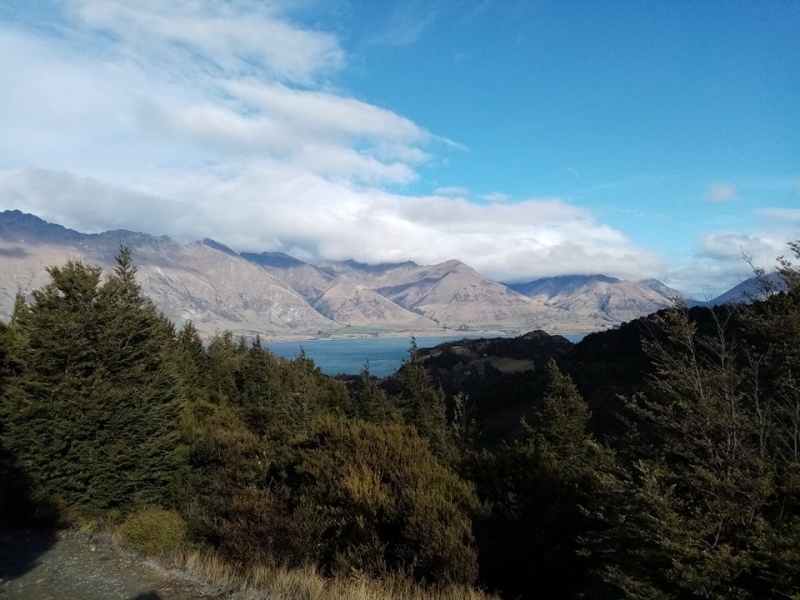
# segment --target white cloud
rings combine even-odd
[[[412,44],[419,40],[430,26],[436,21],[438,14],[431,4],[414,0],[397,4],[384,26],[374,33],[371,38],[372,43],[395,46],[404,46]]]
[[[782,223],[787,226],[791,226],[800,227],[800,208],[795,209],[777,208],[764,208],[754,211],[756,215],[761,217],[778,223]],[[796,234],[800,237],[800,231]]]
[[[375,183],[406,184],[416,179],[415,168],[431,159],[425,145],[448,144],[401,115],[324,88],[326,79],[342,66],[345,55],[334,36],[290,24],[280,3],[239,1],[223,3],[200,1],[181,3],[179,11],[159,2],[76,0],[66,3],[68,20],[64,36],[50,37],[0,27],[0,51],[10,59],[0,64],[0,78],[10,83],[0,100],[5,137],[0,142],[0,169],[38,165],[102,176],[165,165],[218,163],[239,156],[279,159],[325,176]]]
[[[15,208],[38,215],[47,220],[88,233],[95,233],[111,229],[133,229],[157,235],[171,233],[194,224],[184,222],[186,218],[202,221],[203,216],[196,206],[145,193],[119,188],[92,178],[80,177],[66,172],[40,169],[27,169],[20,171],[0,171],[0,206],[9,209]]]
[[[180,67],[194,66],[194,70],[202,69],[242,76],[257,70],[282,80],[304,83],[313,82],[316,75],[344,65],[344,53],[335,37],[329,34],[295,26],[283,16],[286,3],[264,0],[259,2],[236,0],[229,2],[198,0],[176,3],[163,2],[159,0],[70,0],[65,4],[84,26],[112,33],[122,41],[121,50],[147,61],[157,58],[170,64],[180,63]]]
[[[464,197],[469,196],[470,193],[468,188],[461,186],[442,186],[444,187],[439,187],[434,190],[434,195],[443,196],[460,196]]]
[[[468,189],[445,187],[426,197],[390,192],[390,186],[412,183],[435,152],[459,148],[401,115],[349,96],[329,81],[347,62],[336,37],[294,24],[287,15],[288,3],[233,0],[224,3],[200,0],[171,4],[153,0],[73,0],[65,4],[68,18],[59,37],[0,27],[0,80],[5,81],[0,101],[0,208],[19,208],[82,231],[124,228],[174,236],[182,242],[209,236],[240,250],[283,250],[311,258],[355,259],[367,262],[409,260],[427,264],[458,257],[491,278],[515,281],[556,274],[601,272],[624,277],[644,277],[663,270],[661,259],[634,246],[621,232],[598,221],[594,213],[555,197],[511,202],[502,194],[490,194],[486,204],[470,203]]]
[[[723,230],[707,233],[698,240],[693,258],[688,264],[674,267],[669,271],[671,281],[679,288],[687,291],[702,299],[716,296],[753,275],[749,261],[756,267],[772,270],[777,265],[777,258],[789,254],[788,242],[800,237],[800,209],[768,208],[755,209],[751,214],[751,226],[745,230]]]
[[[229,82],[223,86],[236,97],[271,114],[281,115],[296,129],[316,134],[336,134],[349,138],[385,138],[398,140],[419,141],[427,139],[429,134],[413,122],[390,111],[347,97],[327,92],[295,89],[281,84],[264,84],[250,80]]]
[[[738,191],[734,186],[728,183],[720,182],[722,183],[716,183],[710,186],[706,192],[705,199],[711,202],[728,202],[738,199]]]
[[[493,192],[485,195],[481,197],[489,202],[496,203],[502,203],[506,202],[510,200],[510,196],[507,194],[499,192]]]
[[[459,198],[439,196],[412,197],[342,184],[286,164],[257,161],[240,164],[237,173],[160,172],[142,179],[139,194],[61,172],[30,170],[0,173],[0,206],[17,207],[79,229],[129,228],[171,234],[184,242],[207,235],[240,250],[291,250],[309,257],[380,262],[412,259],[425,265],[458,257],[493,279],[521,280],[556,274],[604,272],[627,277],[641,277],[663,268],[662,261],[635,248],[621,233],[597,222],[590,212],[557,199],[537,199],[511,204],[476,205]]]
[[[703,256],[719,261],[742,261],[744,256],[752,256],[759,261],[774,261],[784,248],[785,240],[779,237],[771,237],[763,233],[748,234],[742,233],[712,233],[704,237],[700,242],[699,253]]]

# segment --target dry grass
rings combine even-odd
[[[460,586],[449,586],[445,588],[423,588],[403,577],[375,580],[356,576],[346,579],[326,579],[312,568],[296,569],[268,566],[257,566],[244,573],[221,560],[216,554],[195,550],[187,550],[164,557],[165,565],[199,582],[231,593],[230,598],[240,600],[496,600],[496,598],[477,590]]]

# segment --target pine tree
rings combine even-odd
[[[579,470],[586,467],[587,446],[590,442],[587,432],[590,415],[589,409],[569,376],[561,372],[554,360],[550,360],[546,367],[547,386],[542,406],[537,415],[535,427],[527,427],[530,441],[543,461],[563,470]]]
[[[583,539],[592,536],[594,529],[603,525],[596,515],[597,505],[604,493],[605,475],[613,466],[613,456],[588,434],[589,409],[572,382],[551,360],[546,369],[547,382],[542,405],[530,424],[523,420],[523,439],[477,456],[471,469],[488,514],[476,524],[483,575],[490,586],[498,588],[510,597],[527,598],[547,597],[560,598],[575,597],[583,588],[591,588],[593,563]]]
[[[429,440],[434,455],[448,464],[454,464],[457,458],[452,436],[447,423],[445,394],[441,387],[435,386],[427,374],[422,361],[418,355],[416,341],[412,336],[408,359],[397,372],[395,378],[399,388],[398,403],[408,423],[415,427],[419,434]]]
[[[101,284],[102,269],[74,261],[48,269],[52,280],[43,288],[34,292],[31,306],[18,306],[11,327],[23,342],[19,350],[20,372],[10,380],[11,394],[7,405],[8,426],[3,438],[37,485],[71,505],[104,508],[130,505],[136,502],[167,502],[178,465],[177,450],[177,416],[179,408],[176,383],[168,370],[162,353],[173,332],[171,326],[147,299],[141,295],[128,249],[120,250],[116,271]]]
[[[361,370],[353,397],[357,417],[366,421],[377,423],[386,423],[396,421],[398,416],[392,406],[387,392],[376,382],[370,371],[369,363],[366,363]]]
[[[204,382],[206,373],[208,369],[208,356],[199,333],[193,322],[189,320],[181,327],[169,349],[168,355],[171,368],[182,389],[182,396],[189,400],[198,399],[205,396],[205,387]]]
[[[759,443],[758,385],[731,330],[730,313],[723,310],[711,314],[714,327],[710,332],[700,332],[684,306],[676,306],[655,319],[656,327],[645,346],[657,370],[647,394],[634,398],[630,405],[632,430],[627,453],[629,463],[627,481],[610,508],[617,556],[610,556],[605,578],[615,586],[618,594],[633,598],[701,598],[714,599],[784,597],[754,582],[760,578],[762,560],[759,550],[772,528],[767,515],[775,497],[774,468]]]
[[[211,394],[220,399],[225,398],[234,403],[236,398],[236,384],[237,374],[240,369],[241,353],[231,331],[216,333],[210,340],[208,347],[208,368],[205,375],[205,385]]]

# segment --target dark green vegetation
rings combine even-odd
[[[121,249],[116,271],[105,278],[95,267],[73,262],[50,270],[51,282],[27,300],[20,298],[11,322],[0,325],[0,462],[2,514],[54,519],[88,514],[125,524],[119,530],[150,543],[152,530],[172,521],[175,537],[213,552],[242,567],[264,564],[312,565],[331,575],[403,575],[428,584],[477,583],[511,598],[800,599],[800,271],[785,260],[778,267],[789,288],[753,305],[690,310],[679,306],[570,345],[565,339],[537,333],[510,340],[458,342],[422,353],[412,344],[409,360],[394,376],[379,382],[366,371],[358,378],[325,377],[306,356],[286,361],[261,348],[260,340],[240,341],[223,332],[204,345],[190,323],[177,331],[139,291],[129,250]]]

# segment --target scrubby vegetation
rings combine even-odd
[[[279,597],[450,598],[482,597],[474,585],[509,598],[800,598],[800,271],[786,260],[778,264],[789,289],[749,305],[692,310],[679,306],[587,339],[575,348],[534,335],[507,346],[528,370],[460,369],[448,354],[425,361],[412,345],[409,359],[395,375],[379,382],[366,371],[348,381],[324,376],[309,358],[281,359],[263,348],[260,340],[238,340],[223,331],[205,344],[190,322],[177,331],[141,293],[129,249],[122,248],[113,274],[76,261],[49,270],[51,281],[28,299],[19,296],[12,320],[0,325],[0,510],[11,519],[70,517],[113,524],[124,543],[219,580],[270,586]]]
[[[125,545],[148,555],[162,555],[179,549],[185,540],[187,532],[186,524],[182,517],[176,511],[155,507],[144,507],[133,512],[119,525],[117,532]]]

